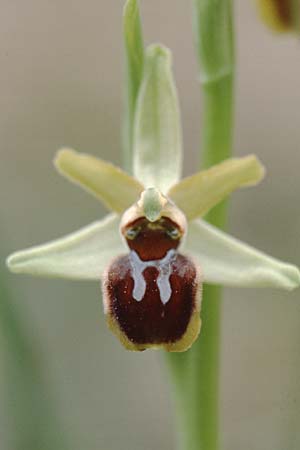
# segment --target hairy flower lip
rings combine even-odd
[[[188,350],[200,332],[201,320],[199,315],[201,307],[202,285],[201,273],[197,265],[189,258],[189,268],[194,271],[181,287],[181,291],[173,288],[171,298],[165,303],[161,301],[157,289],[151,287],[151,275],[146,270],[144,274],[145,278],[145,291],[142,301],[135,301],[132,297],[132,288],[130,270],[130,256],[116,257],[107,268],[103,277],[102,287],[104,295],[104,309],[109,327],[128,350],[142,351],[148,348],[163,349],[172,352],[182,352]],[[187,260],[185,256],[175,253],[176,263]],[[171,277],[181,277],[179,269],[172,272]],[[124,295],[115,295],[118,288]],[[154,321],[155,325],[154,335],[152,330]],[[189,308],[185,305],[189,302]]]

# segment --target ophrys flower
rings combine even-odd
[[[260,15],[262,19],[270,28],[276,32],[295,32],[299,33],[300,15],[300,5],[299,0],[256,0]]]
[[[139,350],[151,347],[162,347],[169,351],[182,351],[188,349],[200,331],[200,312],[202,281],[235,286],[272,286],[291,289],[299,285],[300,278],[298,268],[267,256],[218,230],[201,219],[210,209],[237,188],[257,184],[265,172],[255,156],[227,160],[216,166],[180,180],[182,159],[180,122],[177,98],[171,71],[171,59],[169,51],[159,46],[152,46],[147,49],[145,67],[135,116],[133,177],[111,164],[91,156],[64,149],[58,153],[55,163],[59,171],[100,199],[113,212],[102,220],[59,240],[13,254],[8,259],[8,266],[14,272],[70,278],[102,280],[104,299],[104,309],[109,325],[128,349]]]

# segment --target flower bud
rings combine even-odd
[[[299,31],[300,7],[300,0],[256,0],[261,18],[270,28],[277,32],[284,32]]]

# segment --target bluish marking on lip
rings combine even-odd
[[[175,249],[170,249],[167,253],[165,257],[161,259],[146,261],[141,260],[138,255],[135,251],[131,251],[129,256],[131,265],[132,272],[131,274],[134,281],[133,298],[137,301],[141,301],[145,295],[146,289],[146,284],[145,279],[143,274],[144,270],[148,267],[154,267],[158,270],[159,274],[157,280],[157,285],[159,290],[161,302],[165,304],[170,300],[172,292],[170,283],[171,267],[171,263],[176,253]]]

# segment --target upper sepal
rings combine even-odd
[[[180,116],[178,101],[171,65],[171,54],[168,49],[159,45],[151,45],[146,51],[143,77],[137,101],[134,128],[134,152],[133,165],[134,175],[147,187],[155,187],[165,194],[169,188],[180,179],[182,162],[182,142]]]

